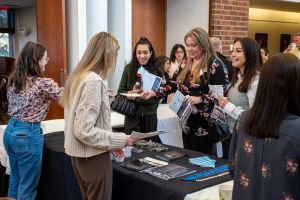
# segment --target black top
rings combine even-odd
[[[223,62],[226,67],[227,68],[229,81],[231,82],[233,73],[233,69],[232,62],[230,61],[223,55],[219,52],[215,52],[217,53],[217,57]]]
[[[244,132],[244,122],[248,113],[244,113],[238,121],[236,128],[232,136],[231,145],[229,155],[229,163],[232,170],[231,172],[234,179],[233,199],[253,200],[284,199],[300,199],[300,172],[299,168],[300,160],[300,117],[291,114],[287,114],[280,127],[280,137],[277,139],[272,139],[268,138],[262,139],[256,138]]]
[[[129,64],[125,66],[119,86],[118,93],[127,93],[127,92],[132,90],[136,82],[142,83],[141,82],[141,76],[137,74],[138,68],[134,67]],[[158,113],[157,112],[158,104],[158,100],[155,98],[151,98],[147,100],[139,99],[141,98],[136,98],[135,100],[137,103],[137,109],[135,115],[146,116],[154,114]],[[158,76],[160,76],[159,69],[155,66],[143,66],[148,72]]]
[[[195,85],[190,84],[191,74],[191,70],[187,75],[183,85],[179,89],[184,95],[197,96],[201,96],[203,102],[197,105],[196,104],[198,112],[191,114],[183,131],[185,133],[192,134],[198,136],[207,135],[208,133],[207,131],[208,123],[207,119],[212,111],[214,106],[214,102],[210,99],[208,94],[209,90],[209,84],[214,85],[223,85],[224,92],[229,84],[228,77],[228,73],[226,67],[221,63],[219,59],[213,58],[209,60],[207,65],[208,71],[200,75],[200,79]]]

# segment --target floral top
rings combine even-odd
[[[205,73],[200,74],[200,78],[199,82],[195,84],[191,84],[190,82],[193,77],[191,72],[189,72],[183,85],[179,89],[184,95],[197,96],[201,96],[203,102],[195,106],[197,111],[191,114],[184,127],[183,130],[184,133],[191,134],[198,136],[203,136],[208,134],[207,129],[208,124],[207,120],[214,107],[214,103],[211,99],[209,95],[209,88],[208,84],[215,85],[223,85],[224,91],[227,87],[229,83],[228,77],[228,73],[226,68],[217,58],[212,58],[208,63],[208,72],[203,72]]]
[[[284,200],[296,200],[300,199],[300,172],[299,168],[300,160],[300,117],[292,114],[288,113],[282,123],[280,129],[280,137],[276,139],[267,138],[263,139],[256,138],[244,132],[244,122],[247,116],[247,112],[244,112],[236,124],[235,130],[232,136],[231,144],[229,154],[229,165],[231,170],[231,174],[234,178],[233,199],[237,199],[250,200],[254,199],[261,200],[269,199]]]
[[[25,88],[18,93],[15,92],[14,87],[9,87],[7,93],[7,97],[9,102],[8,109],[8,115],[18,120],[29,122],[40,122],[44,120],[48,112],[50,105],[52,99],[58,99],[62,94],[63,88],[60,88],[57,83],[55,83],[53,79],[40,77],[35,79],[31,79],[33,78],[27,80]]]

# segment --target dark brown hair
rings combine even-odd
[[[30,42],[29,42],[25,44],[25,45],[18,56],[13,69],[12,73],[9,78],[7,87],[14,86],[15,89],[17,93],[18,92],[22,90],[26,83],[26,80],[30,77],[36,78],[42,76],[40,67],[39,66],[39,60],[42,59],[46,50],[44,46],[38,43]]]
[[[239,86],[238,89],[240,92],[245,93],[247,92],[250,84],[255,76],[260,70],[263,63],[261,55],[261,53],[259,45],[255,40],[248,37],[243,37],[245,38],[239,38],[235,39],[234,43],[239,42],[240,42],[244,53],[246,58],[246,61],[244,71],[242,76],[243,80]],[[233,87],[237,82],[238,80],[238,75],[240,71],[238,68],[234,68],[234,70],[232,79],[232,83]]]
[[[175,62],[176,57],[175,55],[178,49],[180,48],[182,49],[184,54],[183,59],[188,57],[187,56],[187,55],[185,47],[181,44],[175,44],[172,49],[170,54],[170,58],[171,62]]]
[[[245,131],[251,135],[261,138],[278,138],[280,126],[287,112],[300,116],[300,60],[295,56],[286,52],[285,54],[276,54],[266,61],[261,71],[260,77],[255,100],[253,106],[245,123]]]
[[[170,60],[167,56],[161,56],[157,57],[157,61],[156,64],[158,68],[160,75],[163,76],[164,72],[164,66],[166,62]]]

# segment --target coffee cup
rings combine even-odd
[[[124,162],[125,157],[118,157],[114,156],[116,157],[114,158],[116,162]]]
[[[296,48],[296,43],[292,43],[290,44],[292,49],[295,48]]]
[[[131,151],[132,147],[130,146],[126,146],[128,147],[124,147],[123,150],[125,157],[131,157]]]
[[[222,200],[231,200],[232,198],[232,196],[233,186],[229,185],[220,185],[219,188],[219,199]]]

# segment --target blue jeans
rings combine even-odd
[[[33,123],[20,121],[15,119],[11,118],[5,130],[3,139],[4,145],[8,155],[11,169],[10,177],[9,182],[9,186],[8,197],[14,198],[18,200],[34,200],[36,195],[36,190],[38,185],[41,172],[42,156],[43,147],[44,139],[40,127],[40,123]]]

